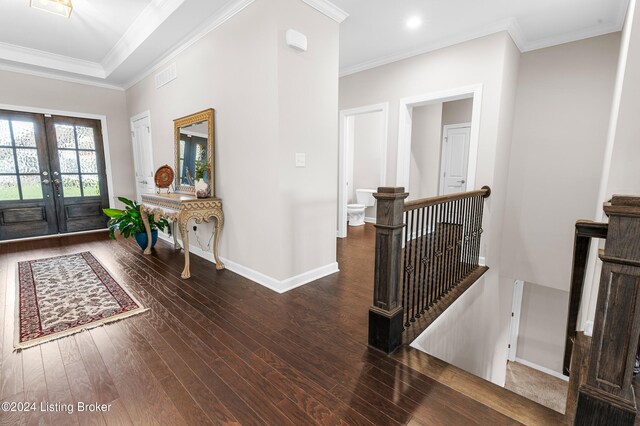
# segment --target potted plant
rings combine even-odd
[[[140,247],[144,250],[148,244],[148,240],[144,224],[140,210],[140,205],[136,202],[123,197],[118,197],[118,200],[125,204],[125,210],[115,209],[103,209],[103,212],[111,219],[108,221],[109,235],[111,239],[115,239],[115,231],[117,231],[126,238],[128,238],[133,235]],[[152,231],[152,249],[155,245],[158,237],[158,229],[163,230],[169,226],[168,221],[163,218],[157,221],[155,220],[153,215],[148,215],[149,224]]]
[[[204,180],[204,176],[207,171],[207,162],[201,159],[196,161],[195,166],[195,180],[196,178],[195,186],[196,194],[197,198],[206,198],[208,195],[208,184]]]

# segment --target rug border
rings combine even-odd
[[[109,269],[104,265],[100,259],[90,251],[84,251],[76,253],[69,253],[58,256],[46,257],[24,261],[18,261],[14,263],[16,269],[14,281],[14,291],[15,295],[14,312],[14,337],[13,352],[18,351],[52,341],[111,323],[148,311],[144,306],[131,292],[128,288],[117,281]],[[88,252],[105,270],[118,285],[138,306],[138,308],[125,312],[87,324],[75,327],[25,342],[20,344],[20,294],[19,271],[18,263],[23,262],[31,262],[68,256],[81,255]]]

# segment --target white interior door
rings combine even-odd
[[[148,115],[132,119],[131,128],[132,126],[132,137],[136,183],[136,189],[138,202],[140,202],[141,194],[154,192],[155,188],[154,179],[154,173],[152,149],[152,144],[150,128],[150,119]]]
[[[466,182],[468,173],[468,166],[470,135],[470,126],[466,124],[464,125],[452,125],[444,126],[443,143],[441,166],[440,189],[440,195],[444,195],[462,192],[467,190]]]

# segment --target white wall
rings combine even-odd
[[[507,338],[512,292],[511,286],[499,279],[501,236],[511,138],[512,113],[515,94],[519,52],[507,33],[503,32],[344,77],[340,79],[340,110],[384,102],[390,102],[389,142],[387,174],[389,184],[393,184],[396,175],[398,130],[398,106],[401,98],[480,84],[483,88],[479,135],[478,165],[476,176],[477,186],[488,185],[492,187],[492,194],[486,203],[482,252],[491,268],[484,278],[486,291],[493,295],[490,306],[483,310],[490,328],[483,331],[485,337],[482,344],[492,356],[486,359],[483,369],[487,374],[483,375],[498,383],[504,382],[507,351]],[[454,344],[444,359],[448,361],[458,353],[464,353],[466,346]],[[471,369],[475,366],[458,365],[464,369]],[[458,327],[455,321],[451,321],[452,327]],[[447,332],[457,334],[456,329]],[[441,336],[430,341],[446,338]]]
[[[385,120],[384,113],[380,111],[371,113],[357,115],[352,117],[353,123],[353,137],[352,141],[353,155],[353,175],[350,181],[350,190],[348,203],[357,203],[356,194],[356,189],[376,189],[384,184],[381,181],[381,170],[382,150],[384,135]],[[375,219],[376,215],[376,209],[374,205],[365,209],[365,216],[371,219]]]
[[[619,32],[522,54],[518,83],[518,91],[516,103],[504,230],[503,273],[512,281],[516,279],[568,291],[573,253],[574,228],[576,220],[592,218],[597,198],[616,68],[616,61],[619,43]]]
[[[443,102],[414,108],[412,109],[411,159],[409,185],[409,200],[430,197],[438,195],[441,152],[443,107]]]
[[[490,313],[495,309],[495,300],[501,298],[497,286],[487,286],[484,278],[481,278],[437,319],[429,328],[412,342],[411,346],[423,351],[482,378],[502,386],[504,383],[506,359],[503,364],[496,362],[496,353],[501,350],[495,346],[499,340],[495,324],[496,317]]]
[[[557,372],[562,375],[562,369],[566,332],[566,321],[568,308],[569,292],[525,282],[523,292],[516,357]]]
[[[602,175],[598,197],[595,206],[595,220],[607,222],[601,206],[615,194],[628,195],[640,195],[640,168],[636,165],[640,154],[640,145],[637,138],[640,133],[640,121],[637,117],[640,103],[640,8],[635,0],[631,0],[623,30],[618,59],[618,66],[609,123]],[[584,329],[586,322],[594,320],[601,269],[601,263],[597,258],[596,246],[591,252],[582,306],[579,329]]]
[[[335,265],[335,250],[337,167],[338,24],[309,6],[297,0],[263,0],[258,0],[176,57],[178,78],[156,91],[152,75],[126,91],[129,116],[147,110],[151,110],[155,165],[173,164],[173,119],[210,107],[216,110],[216,132],[215,151],[216,195],[224,200],[225,225],[221,240],[220,251],[228,267],[281,291],[292,283],[285,280],[318,268]],[[308,35],[309,52],[297,52],[285,45],[284,34],[290,27]],[[295,168],[295,153],[306,153],[306,168]],[[208,241],[212,228],[203,225],[198,233],[201,241]]]
[[[123,196],[131,199],[135,199],[133,155],[129,121],[126,111],[125,91],[121,91],[52,79],[5,71],[0,71],[0,104],[21,107],[41,109],[47,111],[64,111],[72,113],[101,115],[106,116],[107,128],[102,130],[107,132],[111,164],[114,171],[111,175],[114,188],[110,188],[113,202],[116,196]]]

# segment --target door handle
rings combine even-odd
[[[463,180],[460,180],[456,182],[463,184],[467,181]]]

